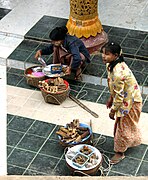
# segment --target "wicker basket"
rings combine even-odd
[[[56,93],[54,93],[48,92],[41,87],[40,89],[44,98],[45,102],[48,103],[59,105],[64,101],[65,101],[68,96],[69,90],[69,84],[68,82],[64,80],[64,82],[66,85],[66,90],[60,91]],[[47,80],[49,79],[45,80],[45,81],[49,81]]]
[[[43,67],[39,65],[35,66],[33,66],[28,68],[24,70],[24,74],[26,78],[27,82],[27,84],[28,84],[35,87],[39,88],[38,85],[39,81],[45,80],[46,78],[46,76],[36,77],[28,76],[29,72],[32,68],[39,67]]]

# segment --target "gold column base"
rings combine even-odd
[[[87,20],[78,20],[70,16],[70,17],[67,23],[68,32],[70,35],[74,35],[79,38],[83,37],[87,38],[91,36],[94,36],[94,38],[97,34],[102,32],[103,30],[103,28],[100,21],[97,15],[95,18]]]
[[[99,53],[101,48],[104,44],[108,42],[108,36],[106,32],[105,31],[101,31],[103,32],[97,34],[95,37],[91,36],[89,38],[85,38],[85,37],[80,38],[83,42],[88,50],[90,54],[97,54]]]

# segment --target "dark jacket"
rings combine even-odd
[[[72,36],[67,34],[65,37],[64,41],[63,46],[69,53],[73,55],[73,61],[71,67],[72,69],[76,69],[80,64],[82,60],[80,56],[80,52],[81,53],[86,57],[86,60],[89,64],[90,60],[90,55],[84,44],[80,39],[75,36]],[[53,53],[53,44],[51,44],[46,48],[42,49],[42,55],[49,55]]]

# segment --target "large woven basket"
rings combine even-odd
[[[32,68],[39,67],[43,67],[39,65],[35,66],[33,66],[28,68],[24,70],[24,74],[26,78],[27,82],[27,84],[28,84],[35,87],[39,88],[38,85],[39,81],[45,80],[46,78],[46,76],[36,77],[28,76],[29,72]]]
[[[68,96],[69,90],[69,84],[68,82],[64,80],[64,82],[66,85],[66,90],[60,91],[55,93],[49,92],[48,92],[41,87],[40,89],[44,98],[45,102],[48,103],[59,105],[63,102],[65,101]],[[48,81],[48,79],[44,80],[47,81]]]

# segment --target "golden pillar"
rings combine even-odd
[[[70,35],[74,35],[81,39],[84,43],[90,52],[91,53],[92,53],[99,50],[99,49],[108,39],[107,35],[104,31],[100,21],[98,17],[98,0],[70,0],[70,14],[69,19],[67,23],[68,32]]]

